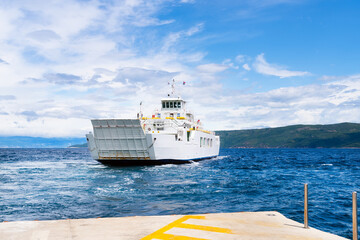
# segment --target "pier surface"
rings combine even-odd
[[[193,215],[149,216],[122,217],[112,218],[76,219],[41,221],[32,221],[4,222],[0,223],[0,239],[13,240],[91,240],[95,239],[104,240],[131,240],[169,239],[184,240],[222,240],[239,239],[243,240],[258,239],[275,239],[298,240],[302,239],[311,240],[322,240],[345,239],[336,235],[324,232],[313,228],[305,229],[302,224],[289,219],[277,212],[241,212],[237,213],[224,213]]]

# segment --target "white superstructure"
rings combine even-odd
[[[89,133],[86,136],[91,154],[94,159],[106,164],[119,165],[146,165],[170,163],[183,163],[193,161],[197,161],[218,156],[219,152],[220,142],[219,136],[215,136],[214,132],[204,130],[200,121],[195,119],[192,113],[187,110],[185,101],[179,97],[169,97],[161,100],[161,110],[154,112],[150,118],[144,117],[141,111],[138,115],[137,119],[101,119],[91,120],[95,134]]]

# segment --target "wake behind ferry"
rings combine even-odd
[[[175,164],[192,162],[215,157],[219,155],[220,139],[213,131],[204,130],[200,120],[195,121],[194,115],[186,109],[186,102],[179,96],[175,97],[175,82],[173,79],[172,88],[172,93],[167,98],[161,99],[161,111],[155,110],[151,118],[143,117],[140,103],[140,111],[137,115],[137,119],[95,119],[91,120],[93,127],[93,132],[86,135],[88,146],[92,157],[103,164],[124,166],[131,165],[151,165],[166,164],[170,163]]]

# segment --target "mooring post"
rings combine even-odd
[[[308,183],[304,184],[304,228],[309,228],[308,223],[308,184],[306,184]]]
[[[353,229],[353,240],[358,240],[358,233],[357,216],[357,192],[353,192],[352,195],[352,213]]]

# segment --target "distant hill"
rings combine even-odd
[[[221,147],[224,148],[360,148],[360,124],[354,123],[339,123],[341,124],[321,125],[295,125],[283,127],[247,130],[216,131],[216,135],[219,135],[221,139]]]
[[[88,147],[87,143],[83,143],[81,144],[77,144],[69,146],[69,147],[74,148]]]
[[[80,138],[45,138],[39,137],[17,136],[0,136],[0,148],[65,148],[75,144],[80,144],[87,140],[84,137]]]

